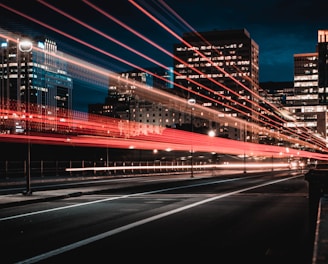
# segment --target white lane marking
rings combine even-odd
[[[0,222],[3,221],[11,220],[24,217],[29,216],[45,213],[62,210],[67,209],[94,204],[104,202],[120,199],[137,196],[148,194],[160,193],[161,192],[170,191],[179,189],[190,188],[198,186],[202,186],[207,185],[220,183],[225,182],[233,181],[250,178],[256,176],[248,176],[250,177],[239,178],[235,178],[222,180],[211,182],[194,184],[186,186],[182,186],[169,188],[156,190],[147,192],[137,193],[125,195],[98,200],[83,203],[70,205],[66,206],[49,209],[38,211],[31,212],[22,214],[16,215],[0,218]]]
[[[181,207],[162,213],[128,224],[108,231],[79,241],[47,252],[19,262],[17,262],[18,264],[29,263],[34,263],[63,253],[89,244],[108,237],[144,224],[172,215],[191,208],[216,200],[229,196],[261,187],[292,179],[296,177],[294,176],[269,182],[250,187],[245,188],[231,192],[223,194],[209,198]]]

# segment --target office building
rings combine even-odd
[[[69,117],[72,107],[72,96],[73,82],[71,77],[67,72],[67,63],[61,59],[61,53],[57,50],[57,46],[55,42],[46,38],[38,39],[30,39],[20,36],[8,36],[8,39],[1,40],[0,83],[0,108],[18,111],[17,113],[26,113],[37,114],[42,118],[43,122],[34,123],[33,130],[40,131],[57,131],[57,115]],[[1,121],[1,131],[6,132],[14,133],[23,132],[26,128],[23,119],[13,124],[8,124],[3,116]]]
[[[277,124],[281,123],[281,119],[291,120],[289,119],[292,115],[289,111],[285,109],[286,101],[286,95],[294,95],[294,85],[293,81],[278,82],[274,82],[261,82],[259,94],[263,100],[261,100],[260,105],[262,106],[261,111],[261,119],[267,123],[266,127],[273,131],[277,131]],[[282,140],[282,138],[274,137],[269,133],[265,131],[260,131],[259,136],[259,143],[274,145],[285,146],[289,146],[289,143]]]
[[[186,121],[186,115],[171,108],[167,105],[162,104],[148,100],[136,95],[135,89],[138,89],[137,85],[133,85],[133,81],[146,85],[150,89],[154,88],[164,90],[174,94],[173,83],[173,76],[172,69],[168,68],[167,70],[155,67],[147,69],[144,71],[134,69],[134,70],[123,72],[117,75],[117,78],[111,78],[109,81],[108,95],[105,99],[105,103],[93,104],[89,104],[89,113],[108,116],[140,123],[141,129],[144,129],[148,126],[173,127],[183,125]]]
[[[318,61],[319,83],[319,88],[323,88],[324,89],[319,89],[320,99],[320,103],[323,104],[328,104],[328,100],[327,96],[328,92],[328,30],[318,30],[318,43],[317,47],[318,53]]]
[[[174,66],[175,74],[174,79],[177,89],[183,89],[186,99],[194,98],[198,104],[215,109],[223,113],[227,116],[238,117],[246,120],[251,124],[257,122],[258,116],[258,107],[256,106],[259,102],[257,95],[259,83],[259,48],[246,29],[238,30],[225,30],[221,31],[215,30],[207,32],[191,32],[183,34],[183,42],[174,45]],[[229,138],[254,142],[258,141],[257,133],[252,133],[252,129],[248,128],[247,135],[243,126],[227,126],[224,121],[217,120],[216,122],[209,121],[208,126],[216,130],[219,136]]]
[[[286,100],[285,104],[287,109],[292,113],[296,121],[287,123],[287,127],[296,127],[294,126],[310,129],[319,136],[323,138],[327,138],[327,125],[328,87],[328,68],[327,64],[328,52],[328,30],[318,30],[318,41],[316,51],[317,52],[297,54],[294,55],[294,84],[293,93],[286,93]]]

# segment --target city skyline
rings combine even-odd
[[[37,20],[88,43],[141,67],[150,67],[155,65],[148,61],[105,38],[98,33],[105,34],[116,40],[165,65],[172,66],[173,60],[104,15],[112,16],[172,53],[173,44],[179,43],[178,39],[141,11],[138,6],[143,8],[179,36],[193,29],[200,32],[210,31],[214,29],[220,30],[245,28],[259,46],[260,52],[260,82],[278,81],[293,81],[293,55],[298,53],[315,52],[317,40],[317,30],[328,27],[324,17],[324,8],[327,4],[323,1],[301,1],[294,4],[290,2],[271,1],[264,3],[258,1],[234,3],[213,3],[209,0],[201,1],[133,1],[116,1],[109,3],[102,3],[102,1],[74,1],[68,6],[57,1],[31,1],[27,3],[23,1],[9,1],[5,0],[3,4]],[[88,61],[104,67],[109,70],[118,72],[128,70],[131,66],[105,56],[57,33],[1,6],[4,19],[4,27],[17,31],[22,28],[28,34],[44,34],[54,39],[58,44],[59,49],[75,56],[84,57]],[[57,12],[62,11],[80,21],[80,24]],[[99,31],[97,34],[84,26],[89,26]],[[90,6],[99,7],[103,15]],[[54,11],[48,4],[59,9]]]
[[[260,137],[266,139],[268,135],[282,141],[281,133],[274,134],[284,125],[286,134],[291,133],[297,137],[296,141],[288,142],[288,146],[299,148],[300,144],[299,140],[308,147],[309,137],[305,137],[298,127],[302,127],[316,143],[310,146],[317,150],[319,144],[326,148],[325,142],[317,142],[317,136],[323,141],[327,131],[326,123],[314,123],[320,114],[324,112],[322,120],[325,121],[327,95],[324,82],[319,88],[314,82],[306,82],[306,89],[293,91],[286,95],[286,101],[291,102],[294,107],[291,112],[293,117],[286,120],[281,110],[282,105],[274,106],[259,93],[259,45],[246,28],[227,30],[196,31],[199,35],[191,32],[193,28],[163,1],[157,2],[157,6],[141,5],[133,0],[127,1],[153,22],[151,26],[158,26],[172,38],[177,38],[174,42],[168,38],[166,42],[175,43],[173,52],[151,39],[155,35],[148,27],[143,29],[149,34],[142,33],[143,22],[134,28],[88,0],[79,1],[89,6],[90,12],[96,12],[100,14],[95,23],[103,26],[101,30],[91,23],[83,21],[82,17],[90,17],[84,12],[70,14],[70,7],[60,6],[41,0],[32,2],[39,5],[39,14],[44,10],[45,22],[36,14],[37,8],[28,14],[4,4],[0,4],[5,9],[28,21],[46,29],[40,33],[40,28],[26,24],[12,18],[6,21],[15,20],[16,30],[10,29],[17,34],[2,35],[3,59],[3,76],[4,84],[3,95],[8,94],[6,103],[11,99],[28,103],[33,95],[36,102],[46,107],[50,107],[46,98],[50,98],[58,106],[73,99],[76,103],[86,99],[90,107],[93,103],[90,95],[95,96],[95,90],[89,85],[82,85],[77,82],[96,83],[97,70],[94,61],[106,63],[108,67],[102,67],[98,73],[107,80],[98,87],[97,91],[121,90],[125,93],[129,88],[136,97],[141,95],[142,100],[147,100],[155,106],[154,113],[146,113],[144,120],[142,107],[137,106],[135,110],[128,108],[129,113],[134,113],[135,122],[148,124],[157,122],[156,116],[163,127],[169,127],[170,119],[161,117],[170,115],[156,107],[155,103],[166,102],[168,95],[156,97],[160,89],[155,89],[149,94],[149,86],[145,85],[145,74],[156,75],[147,70],[151,67],[158,66],[166,69],[173,64],[174,68],[174,85],[186,91],[185,95],[176,96],[168,107],[205,120],[199,125],[205,128],[216,130],[219,136],[255,143],[259,142]],[[144,46],[148,45],[152,47],[149,51],[144,47],[140,48],[130,39],[126,43],[120,40],[121,32],[102,22],[104,16],[142,41]],[[317,111],[311,105],[308,111],[311,115],[306,126],[304,120],[303,112],[304,97],[297,95],[298,91],[302,94],[314,93],[313,97],[320,106]],[[69,54],[65,48],[59,49],[61,43],[63,47],[75,48],[70,65],[80,64],[75,68],[62,68],[50,58],[57,56],[57,46],[60,60]],[[127,71],[132,68],[136,69],[142,80],[137,82],[132,78],[124,78],[124,85],[118,89],[108,81],[122,78],[117,72]],[[302,71],[298,77],[301,80],[314,80],[319,75],[319,80],[325,80],[326,70],[315,67],[313,77]],[[32,43],[24,38],[32,38],[45,56],[44,64],[36,62],[38,48],[21,49],[23,43]],[[169,17],[179,21],[190,30],[180,33],[163,15],[155,9],[160,6]],[[71,96],[65,91],[71,87],[58,84],[66,75],[74,80],[76,95]],[[320,65],[325,67],[325,41],[318,44],[318,61],[324,61]],[[160,56],[156,56],[151,49],[156,49],[175,61],[166,64]],[[39,74],[20,74],[15,77],[12,72],[35,72],[43,67],[46,71]],[[189,109],[187,104],[194,94],[198,96],[196,105]],[[172,112],[172,125],[189,122],[181,118],[177,119]],[[316,67],[315,58],[309,58],[310,62],[304,62],[303,68],[312,65]],[[221,116],[237,118],[229,124],[226,119],[222,120]],[[117,45],[121,52],[115,52],[110,43]],[[97,107],[107,98],[104,94],[97,103]],[[37,85],[33,80],[45,80],[45,84]],[[112,109],[113,104],[108,103],[102,109]],[[326,41],[327,30],[317,30],[323,34]],[[43,45],[42,39],[49,39],[49,45]],[[9,39],[18,45],[8,45]],[[58,79],[46,77],[48,73]],[[46,112],[51,115],[58,110]],[[66,104],[67,111],[73,108]],[[53,75],[53,71],[64,76]],[[66,24],[65,30],[59,27]],[[79,28],[70,25],[76,23]],[[42,47],[48,47],[45,53]],[[31,96],[24,99],[24,94]],[[110,28],[111,34],[105,31]],[[132,121],[130,114],[127,120]],[[189,123],[194,124],[191,117]],[[251,127],[245,124],[251,122]],[[9,29],[8,24],[3,27]],[[34,108],[38,111],[43,108]],[[210,115],[205,117],[204,112]],[[208,82],[213,82],[213,87]],[[73,46],[70,42],[76,42]]]

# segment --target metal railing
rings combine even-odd
[[[191,163],[187,161],[114,161],[106,163],[106,161],[92,161],[88,160],[72,161],[58,161],[41,160],[37,161],[31,161],[31,166],[30,168],[32,177],[53,176],[64,176],[105,175],[122,175],[155,173],[168,172],[186,172],[190,171]],[[26,176],[27,170],[27,165],[26,161],[0,161],[0,179],[21,178]],[[204,170],[201,165],[206,165],[206,162],[193,162],[193,170],[203,171]],[[111,170],[103,169],[99,170],[100,167],[111,167]],[[77,171],[68,171],[72,168],[77,168]],[[83,170],[83,168],[87,168],[89,170]],[[95,167],[95,170],[91,169]]]

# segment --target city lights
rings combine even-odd
[[[60,262],[74,260],[92,263],[102,259],[134,261],[193,262],[268,263],[299,263],[324,259],[328,239],[325,235],[328,191],[328,32],[326,1],[283,2],[279,1],[250,1],[100,0],[62,1],[48,0],[22,1],[2,0],[0,4],[0,180],[1,188],[2,257],[4,263]]]
[[[79,146],[89,146],[108,147],[128,149],[132,148],[136,149],[153,150],[156,145],[156,150],[189,151],[191,145],[194,152],[222,153],[236,155],[244,155],[255,157],[287,157],[312,158],[322,160],[328,160],[328,155],[319,153],[304,151],[283,147],[245,142],[217,137],[169,128],[157,127],[148,127],[143,124],[134,122],[129,122],[132,127],[140,127],[139,133],[124,133],[125,129],[122,126],[122,120],[113,118],[99,116],[90,114],[88,120],[70,119],[57,116],[58,130],[55,135],[49,131],[40,135],[40,133],[20,134],[0,134],[0,141],[11,142],[25,142],[28,138],[31,143],[64,145],[69,144]],[[17,120],[26,118],[26,112],[11,111],[5,110],[0,112],[1,115],[5,112],[9,120],[13,119]],[[29,120],[32,131],[41,122],[49,122],[53,125],[54,119],[41,119],[37,116],[32,116]],[[68,116],[77,116],[72,113]],[[68,135],[67,131],[72,131]]]
[[[266,133],[274,137],[285,138],[289,138],[291,134],[291,136],[297,138],[292,141],[298,141],[299,144],[309,145],[309,138],[311,138],[311,148],[323,150],[327,148],[326,143],[317,138],[312,136],[312,133],[302,133],[292,130],[288,128],[284,128],[284,135],[280,133],[274,132],[265,128],[264,126],[270,126],[274,127],[278,132],[281,124],[274,120],[270,120],[271,123],[265,122],[255,117],[251,117],[256,121],[265,124],[261,127],[254,123],[252,127],[261,132]],[[2,6],[32,21],[50,29],[60,34],[88,47],[100,52],[105,55],[115,59],[126,64],[139,69],[143,71],[148,72],[139,66],[133,64],[114,55],[104,51],[90,44],[80,40],[74,37],[52,27],[42,22],[23,14],[22,13],[5,6]],[[157,93],[154,88],[153,94],[149,94],[148,88],[146,92],[142,85],[138,85],[137,93],[141,95],[143,98],[148,99],[155,102],[160,102],[164,103],[165,99],[163,98],[157,99],[155,93]],[[224,105],[221,101],[217,101],[211,97],[203,95],[202,93],[197,95],[213,102]],[[248,114],[233,106],[234,102],[233,104],[225,106],[237,112],[239,112],[243,115]],[[181,85],[177,85],[178,87],[188,91],[196,94],[196,92],[188,89],[187,87],[182,87]],[[213,116],[204,116],[202,111],[202,117],[208,118],[210,120],[216,121],[217,117],[213,120]],[[234,93],[235,92],[225,86],[224,88]],[[209,112],[212,110],[206,109],[204,113]],[[114,74],[112,73],[104,73],[111,76]],[[197,116],[197,111],[195,111],[193,115]],[[253,112],[254,109],[246,108]],[[201,85],[202,88],[207,89],[208,88]],[[232,117],[226,116],[227,120]],[[263,117],[266,119],[269,117],[265,116]],[[239,120],[238,122],[242,123],[243,121]],[[279,126],[274,125],[276,122]],[[172,32],[175,37],[177,35]],[[184,43],[189,46],[191,44]],[[179,101],[176,97],[175,101]],[[222,86],[222,84],[216,83],[217,84]],[[239,104],[239,101],[234,103]],[[182,39],[179,36],[178,39]],[[229,100],[229,98],[224,98]],[[171,33],[171,30],[168,31]],[[214,91],[208,90],[212,92]],[[209,80],[213,81],[212,79]],[[191,80],[193,82],[195,81]]]
[[[206,74],[189,61],[185,61],[165,49],[87,0],[82,0],[85,4],[141,39],[172,58],[184,69],[190,70],[190,74],[185,75],[178,71],[172,71],[178,78],[185,79],[189,85],[195,85],[198,90],[182,85],[176,82],[171,84],[189,96],[186,105],[186,99],[156,88],[151,89],[145,84],[128,78],[124,80],[123,89],[134,86],[133,94],[145,100],[164,105],[169,108],[191,116],[191,128],[188,132],[166,127],[88,114],[88,118],[78,118],[79,114],[75,111],[67,110],[63,115],[57,114],[40,115],[33,107],[43,107],[34,105],[27,105],[26,111],[22,111],[2,105],[0,111],[1,119],[8,123],[13,120],[19,128],[25,121],[31,128],[29,133],[0,133],[0,141],[24,142],[26,140],[40,144],[56,144],[61,145],[70,144],[80,146],[96,146],[129,149],[145,149],[153,150],[155,155],[159,150],[182,151],[190,151],[192,160],[193,152],[223,153],[246,157],[285,157],[312,158],[327,160],[327,143],[324,138],[317,136],[305,127],[292,127],[286,123],[293,121],[285,112],[263,98],[253,89],[244,84],[244,80],[251,81],[253,80],[234,64],[230,64],[238,74],[230,74],[219,65],[175,32],[171,28],[133,0],[128,0],[131,4],[194,53],[203,64],[216,70],[217,75],[221,74],[233,81],[235,86],[242,87],[243,91],[248,92],[253,98],[247,96],[228,86],[214,78],[214,73]],[[207,135],[193,132],[193,118],[200,118],[210,122],[223,124],[227,127],[244,131],[244,139],[251,134],[261,134],[287,142],[300,148],[295,149],[288,147],[253,143],[250,136],[250,142],[218,137],[219,130],[210,130]],[[146,73],[151,74],[164,81],[171,82],[163,77],[98,47],[3,4],[0,6],[31,21],[112,59]],[[38,0],[39,3],[83,27],[160,67],[167,69],[169,68],[153,58],[107,34],[75,17],[42,0]],[[51,54],[53,57],[76,66],[112,79],[119,79],[120,75],[90,64],[65,54]],[[0,32],[0,37],[16,42],[21,52],[32,52],[32,42],[24,40],[19,40]],[[196,31],[166,4],[162,3],[163,7],[190,29],[197,35]],[[198,34],[208,46],[211,52],[220,52],[213,46],[202,35]],[[56,131],[39,131],[40,124],[48,125]],[[213,104],[221,106],[226,112],[219,111],[214,108],[206,107]],[[271,106],[274,111],[269,110],[260,104],[260,100]],[[34,50],[50,54],[39,46]],[[200,78],[206,79],[208,86],[201,82]],[[219,93],[213,86],[223,88]],[[244,167],[249,165],[244,163]]]

